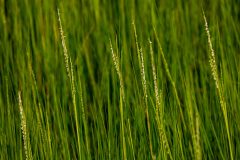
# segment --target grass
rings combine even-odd
[[[229,128],[228,123],[229,123],[228,120],[226,104],[222,88],[222,84],[221,86],[220,81],[218,74],[217,67],[216,63],[214,50],[211,42],[211,38],[210,33],[208,28],[208,24],[204,13],[203,11],[203,15],[205,23],[205,27],[208,38],[208,42],[210,50],[211,51],[209,55],[209,62],[211,67],[212,75],[214,79],[216,88],[218,92],[218,95],[220,100],[220,104],[223,114],[226,127],[226,129],[228,140],[229,146],[230,156],[232,160],[234,159],[233,157],[233,153],[231,145],[232,142],[231,141]]]
[[[239,17],[240,13],[239,2],[225,0],[208,2],[203,0],[186,2],[182,0],[164,1],[148,0],[130,1],[86,0],[78,1],[74,0],[66,1],[57,0],[39,1],[34,2],[27,0],[22,1],[0,0],[0,151],[0,159],[200,159],[240,159],[240,144],[238,138],[240,134],[240,102],[239,98],[240,84],[240,54],[240,24]]]
[[[121,132],[122,142],[121,140],[122,144],[122,154],[124,159],[126,159],[127,158],[126,151],[125,133],[124,128],[125,128],[124,123],[124,117],[123,113],[124,109],[123,106],[124,106],[126,102],[125,102],[124,85],[121,72],[120,71],[119,59],[115,53],[114,54],[112,43],[110,39],[110,46],[112,54],[112,58],[115,68],[116,72],[117,72],[120,83],[120,98],[119,96],[120,102],[119,106],[121,121]]]
[[[21,92],[19,90],[18,97],[19,105],[19,109],[21,120],[21,127],[23,140],[24,144],[24,148],[25,154],[27,160],[29,159],[31,160],[32,158],[31,143],[30,145],[29,137],[26,124],[26,120],[22,104]]]
[[[65,40],[64,33],[62,27],[60,13],[59,9],[58,10],[59,25],[61,27],[59,28],[61,36],[63,50],[64,54],[65,64],[67,72],[68,77],[70,82],[71,88],[72,98],[74,110],[75,124],[77,136],[77,142],[79,158],[81,159],[81,149],[80,136],[79,129],[78,116],[76,102],[76,93],[74,77],[72,61],[68,54],[66,45]]]

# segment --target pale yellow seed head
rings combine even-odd
[[[30,160],[32,159],[32,155],[31,150],[30,143],[27,131],[26,122],[26,118],[24,112],[22,102],[21,93],[19,90],[18,95],[18,101],[20,114],[21,122],[21,126],[22,134],[23,138],[24,148],[26,159],[26,160]]]
[[[110,47],[113,61],[115,68],[116,71],[119,78],[120,83],[120,87],[122,98],[123,96],[123,101],[125,102],[124,86],[124,85],[121,72],[120,69],[119,60],[117,56],[118,55],[115,55],[111,41],[110,39]]]

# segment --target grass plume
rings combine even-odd
[[[32,154],[30,141],[27,129],[26,120],[25,114],[23,108],[22,100],[21,96],[21,92],[19,90],[18,95],[18,103],[20,112],[21,124],[22,135],[23,137],[24,148],[26,159],[27,160],[31,160],[33,159]]]
[[[228,119],[227,110],[226,104],[222,87],[218,74],[217,66],[215,56],[215,52],[212,45],[210,33],[206,17],[204,11],[202,11],[205,24],[205,30],[207,34],[209,49],[210,49],[209,56],[209,62],[211,69],[212,75],[215,82],[215,84],[220,101],[221,108],[223,113],[225,124],[226,129],[227,133],[229,147],[230,155],[231,160],[233,160],[234,159],[233,154],[231,142],[231,139],[229,125]]]
[[[179,107],[181,119],[182,119],[184,127],[186,128],[186,126],[183,113],[181,104],[179,98],[179,97],[175,83],[170,73],[170,72],[167,61],[166,61],[162,47],[159,39],[157,35],[157,33],[154,27],[154,33],[159,47],[160,51],[161,58],[163,62],[164,67],[167,77],[170,82],[172,86],[173,91],[177,102],[177,104]]]
[[[120,66],[119,59],[115,53],[114,52],[111,40],[109,38],[110,43],[110,47],[112,56],[112,58],[115,68],[116,71],[120,82],[120,109],[121,123],[121,127],[122,143],[122,148],[123,146],[122,151],[123,157],[125,160],[127,159],[126,150],[125,134],[124,127],[125,129],[124,120],[123,107],[125,104],[125,98],[124,89],[124,85],[121,72],[120,71]]]
[[[114,65],[116,71],[120,82],[120,87],[121,95],[123,99],[123,100],[125,104],[125,100],[124,85],[122,75],[120,69],[119,59],[118,57],[114,52],[111,40],[110,41],[110,46],[112,58]]]
[[[157,126],[159,134],[160,140],[160,145],[161,143],[164,147],[165,151],[169,156],[171,160],[172,158],[173,160],[171,152],[167,138],[164,127],[163,113],[161,112],[163,111],[162,106],[162,102],[161,104],[162,98],[162,94],[159,95],[159,93],[157,81],[156,67],[155,66],[154,57],[153,52],[152,43],[149,39],[150,50],[151,62],[152,70],[154,85],[154,89],[156,102],[155,113],[155,117],[157,124]]]
[[[65,64],[71,87],[71,91],[73,102],[74,109],[75,123],[77,134],[77,140],[79,157],[81,160],[81,144],[79,127],[78,118],[76,102],[76,92],[74,78],[73,67],[72,63],[71,58],[68,54],[68,53],[65,40],[64,32],[62,26],[60,12],[58,8],[58,15],[59,27],[61,38],[63,50],[65,62]]]
[[[196,130],[195,133],[196,131],[195,136],[195,159],[197,160],[201,160],[202,158],[202,154],[200,140],[200,118],[198,112],[196,113],[195,122],[195,126]]]
[[[149,146],[152,159],[155,159],[155,156],[153,152],[152,145],[151,130],[150,123],[148,103],[148,98],[147,91],[146,78],[144,64],[144,57],[143,53],[142,48],[141,49],[139,45],[138,38],[136,28],[134,21],[132,23],[134,32],[135,40],[136,45],[137,49],[138,60],[141,74],[141,79],[143,90],[144,95],[145,109],[146,116],[147,122],[148,134],[149,142]]]

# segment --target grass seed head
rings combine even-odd
[[[27,160],[32,160],[32,155],[30,143],[28,134],[27,129],[26,122],[26,118],[24,112],[22,102],[21,93],[19,90],[18,95],[18,101],[20,114],[21,122],[21,126],[22,134],[23,138],[24,148],[26,159]]]

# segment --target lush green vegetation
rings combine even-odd
[[[211,1],[197,0],[188,1],[182,0],[121,0],[117,1],[103,0],[69,0],[65,1],[55,0],[32,1],[28,0],[0,0],[0,159],[233,159],[240,159],[240,8],[240,1],[228,0]]]

